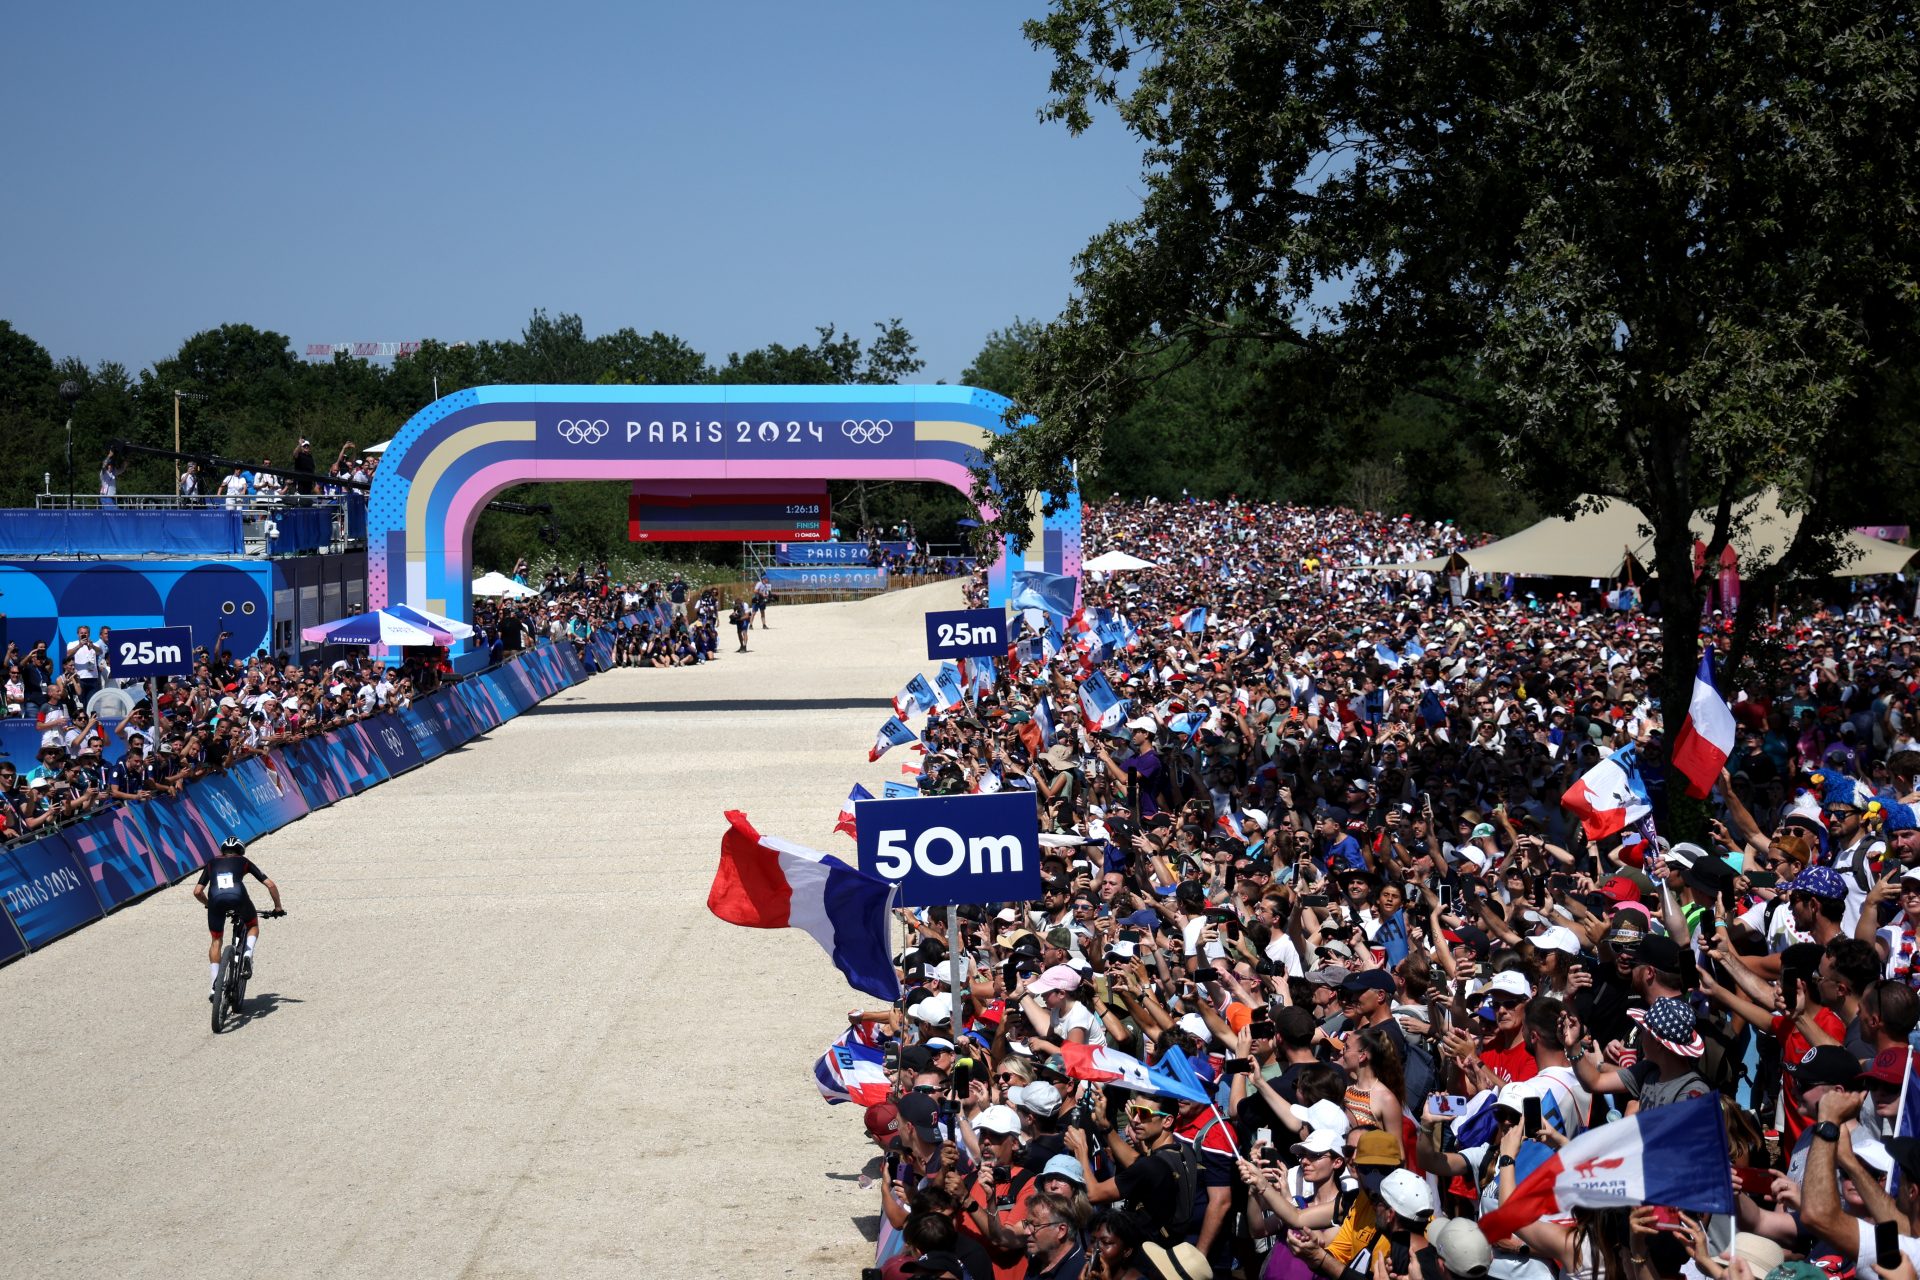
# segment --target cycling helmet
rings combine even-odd
[[[230,836],[222,842],[221,851],[222,855],[230,855],[243,853],[246,845],[236,836]]]

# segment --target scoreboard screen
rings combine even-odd
[[[633,493],[629,499],[629,537],[633,542],[700,541],[754,541],[825,542],[832,538],[830,501],[826,492],[790,494],[730,494],[712,493],[690,496]]]

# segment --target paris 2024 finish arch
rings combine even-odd
[[[794,386],[555,386],[482,386],[442,398],[415,415],[391,441],[373,482],[368,511],[368,589],[371,608],[401,601],[464,620],[471,617],[472,533],[488,500],[515,483],[584,480],[731,481],[866,479],[938,481],[966,493],[986,442],[1002,432],[1006,398],[963,386],[832,387]],[[1076,493],[1063,511],[1043,518],[1035,507],[1030,542],[1017,561],[1008,544],[989,574],[993,603],[1005,602],[1014,569],[1031,569],[1078,577],[1081,558],[1080,504]]]

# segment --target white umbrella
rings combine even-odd
[[[474,628],[467,624],[412,605],[398,604],[389,606],[389,610],[400,617],[446,631],[456,639],[465,639],[474,635]]]
[[[402,646],[442,646],[452,642],[449,633],[385,610],[353,615],[328,623],[302,629],[302,638],[311,643]]]
[[[1082,564],[1083,571],[1107,573],[1120,571],[1146,569],[1155,567],[1152,562],[1136,557],[1121,551],[1110,551]]]
[[[364,448],[359,451],[364,455],[374,455],[383,454],[393,441],[390,440],[370,446]]]
[[[471,582],[472,595],[486,597],[502,597],[514,599],[530,598],[539,595],[538,591],[514,580],[495,570]]]

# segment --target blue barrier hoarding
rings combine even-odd
[[[66,840],[56,833],[0,854],[0,902],[29,949],[39,949],[66,933],[101,917],[102,909]]]
[[[1032,792],[1005,792],[996,794],[857,801],[855,808],[859,868],[900,885],[898,905],[923,906],[1036,899],[1042,894],[1036,801]]]
[[[173,883],[196,871],[215,855],[225,832],[218,836],[188,792],[175,796],[152,796],[129,811],[145,828],[148,847],[163,869],[165,882]]]
[[[131,806],[121,806],[63,830],[61,834],[77,858],[103,911],[108,911],[166,884],[165,871],[148,846],[146,829]]]
[[[425,758],[421,755],[407,726],[396,715],[385,715],[361,722],[360,726],[368,743],[378,755],[387,777],[394,777],[423,763]]]
[[[230,769],[227,775],[246,798],[255,813],[258,828],[263,832],[276,830],[306,815],[309,810],[298,788],[272,754],[248,759]]]
[[[812,568],[774,568],[766,570],[764,575],[773,589],[842,591],[885,590],[889,576],[884,568],[830,567]]]
[[[925,614],[928,658],[938,660],[981,656],[998,657],[1004,655],[1008,647],[1008,621],[1004,611],[995,609],[978,610],[934,611]]]
[[[111,635],[111,654],[107,656],[115,679],[140,680],[191,675],[193,670],[193,644],[191,626],[130,629],[115,628]]]
[[[544,645],[479,678],[423,698],[403,712],[355,724],[242,761],[227,772],[196,779],[177,796],[155,796],[119,806],[0,855],[0,964],[38,947],[132,899],[195,874],[229,834],[251,840],[463,743],[475,734],[580,681],[586,674],[569,644]]]

